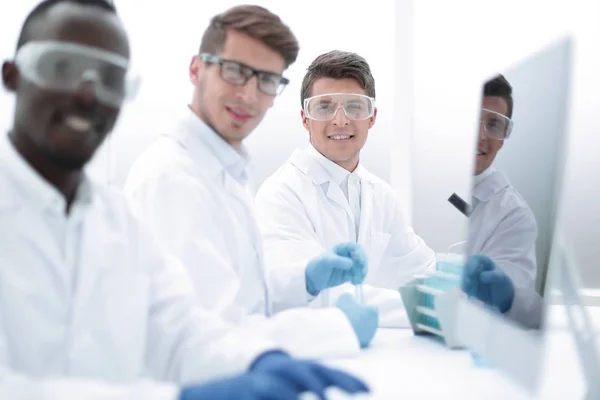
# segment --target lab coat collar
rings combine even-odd
[[[498,170],[495,170],[490,173],[481,181],[474,187],[473,193],[473,197],[478,200],[484,202],[488,201],[496,194],[505,188],[510,186],[510,182],[507,177],[503,172]]]
[[[168,134],[190,151],[195,161],[202,166],[203,170],[213,175],[221,175],[224,171],[228,173],[237,181],[244,186],[248,183],[249,177],[250,158],[246,148],[242,145],[240,153],[238,152],[226,142],[211,128],[194,113],[188,105],[179,118],[176,128]]]
[[[295,150],[290,159],[291,164],[297,167],[301,172],[310,177],[315,184],[320,185],[329,182],[334,182],[339,186],[350,174],[350,172],[341,167],[321,154],[311,144],[304,150]],[[354,172],[361,179],[372,183],[375,179],[360,163]]]
[[[24,197],[37,203],[43,209],[50,209],[60,213],[64,213],[66,208],[66,200],[61,192],[38,174],[17,151],[6,133],[0,140],[0,163],[12,182],[12,188],[17,189],[1,188],[2,196],[0,196],[0,205],[7,206],[18,205],[22,199]],[[93,200],[93,195],[92,184],[86,174],[84,173],[81,181],[78,187],[74,202],[74,205],[89,205]]]
[[[311,155],[310,148],[302,151],[296,149],[290,158],[290,163],[312,180],[313,184],[324,187],[326,196],[346,211],[350,218],[354,218],[353,213],[339,183],[335,179],[328,171],[326,167],[320,163],[314,153]],[[367,216],[370,211],[371,197],[373,192],[371,187],[376,178],[361,166],[354,170],[362,182],[361,187],[361,219],[359,231],[359,240],[364,239],[361,235],[367,232],[367,225],[369,218]],[[333,164],[332,162],[321,155],[322,158]],[[346,176],[350,175],[346,170]],[[315,153],[320,154],[312,148]]]
[[[489,167],[478,175],[475,175],[473,181],[474,186],[476,186],[480,183],[486,178],[494,172],[496,170],[491,166],[489,166]]]
[[[328,174],[330,179],[338,185],[340,185],[345,182],[350,174],[350,172],[329,159],[319,152],[310,144],[306,149],[306,154],[315,159],[323,168]]]

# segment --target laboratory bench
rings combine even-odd
[[[369,348],[365,349],[359,357],[326,361],[328,365],[340,367],[364,379],[370,386],[372,391],[369,395],[350,397],[354,399],[454,399],[517,400],[550,399],[570,400],[583,399],[585,389],[573,338],[568,328],[566,313],[563,306],[554,305],[550,307],[547,325],[549,334],[546,348],[546,361],[542,365],[542,378],[539,393],[534,395],[511,380],[499,370],[492,367],[476,366],[469,350],[452,350],[430,336],[415,336],[411,329],[379,329]],[[596,327],[600,327],[600,307],[587,307]],[[329,393],[331,399],[345,399],[350,398],[335,389]]]

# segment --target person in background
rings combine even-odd
[[[129,210],[123,195],[90,179],[83,169],[117,122],[123,102],[133,92],[128,75],[130,50],[127,35],[113,5],[103,0],[44,0],[30,13],[22,27],[15,58],[2,64],[3,85],[16,96],[15,116],[9,134],[0,136],[0,371],[0,399],[172,399],[188,400],[246,398],[251,399],[293,399],[306,390],[324,398],[324,390],[333,385],[352,393],[368,390],[363,382],[343,372],[313,362],[293,359],[278,344],[264,339],[251,330],[232,325],[198,307],[187,274],[176,259],[161,255],[151,236]]]
[[[364,289],[366,303],[377,305],[381,311],[380,326],[399,327],[408,324],[398,288],[417,275],[435,267],[435,254],[404,220],[401,205],[390,185],[368,171],[360,162],[360,153],[376,120],[377,112],[375,105],[375,81],[368,63],[363,57],[351,52],[334,50],[319,56],[311,63],[303,79],[300,97],[302,123],[308,134],[310,143],[305,150],[296,150],[284,165],[263,183],[256,196],[256,203],[262,235],[265,245],[266,263],[275,306],[278,310],[309,305],[319,307],[332,305],[342,293],[354,291],[352,284],[339,281],[323,285],[327,271],[310,260],[337,242],[356,242],[365,248],[369,263]]]
[[[536,256],[537,223],[534,214],[523,198],[510,183],[506,175],[493,167],[494,160],[511,133],[513,125],[512,119],[513,105],[512,87],[503,75],[499,75],[484,84],[478,143],[477,148],[471,213],[469,219],[467,254],[469,257],[463,277],[463,288],[466,293],[495,308],[504,315],[526,327],[536,329],[541,325],[543,299],[535,290],[537,265]]]
[[[243,144],[244,139],[257,127],[289,81],[282,74],[296,60],[299,50],[297,39],[280,18],[263,7],[251,5],[239,5],[213,17],[202,38],[198,54],[193,56],[189,70],[189,77],[194,88],[192,101],[173,122],[172,128],[164,134],[135,161],[126,179],[125,192],[138,216],[147,223],[165,251],[180,260],[190,273],[196,290],[198,304],[236,324],[250,325],[297,355],[320,358],[355,355],[372,340],[378,325],[377,308],[359,304],[351,295],[339,300],[336,307],[321,310],[299,309],[273,316],[271,310],[271,293],[264,268],[262,243],[254,212],[254,204],[250,186],[249,156]],[[363,248],[352,243],[336,243],[307,261],[321,269],[319,286],[348,282],[363,282],[367,266]]]

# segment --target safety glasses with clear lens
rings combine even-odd
[[[346,117],[351,120],[366,120],[374,115],[375,103],[375,99],[366,95],[347,93],[330,93],[311,97],[304,100],[304,113],[307,118],[320,121],[326,121],[331,120],[335,117],[338,110],[342,109]]]
[[[91,91],[100,102],[113,107],[120,107],[125,101],[129,101],[134,98],[138,90],[140,81],[139,75],[131,71],[128,59],[118,54],[92,47],[74,43],[51,41],[32,41],[20,48],[16,55],[15,62],[22,76],[40,88],[67,93],[74,93],[84,90]]]
[[[513,121],[504,115],[488,109],[482,108],[480,116],[480,126],[482,126],[484,134],[489,138],[497,140],[506,140],[510,135],[513,128]]]
[[[285,88],[289,83],[288,79],[272,72],[256,70],[242,63],[236,61],[223,59],[208,53],[201,53],[200,57],[202,61],[208,64],[214,64],[219,66],[221,79],[230,84],[237,86],[244,86],[253,76],[257,76],[257,86],[259,91],[271,96],[276,96],[282,93]]]

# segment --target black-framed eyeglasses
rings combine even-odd
[[[208,53],[201,53],[200,57],[202,61],[208,64],[218,64],[220,67],[220,76],[226,82],[238,86],[244,86],[253,76],[257,76],[257,86],[260,91],[268,95],[275,96],[281,94],[285,87],[289,83],[288,79],[272,72],[256,70],[242,63],[230,60],[223,59]]]

